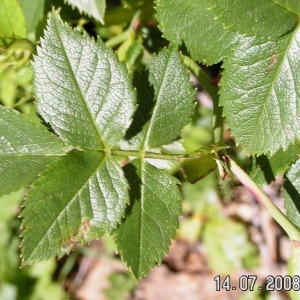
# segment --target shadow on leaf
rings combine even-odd
[[[126,212],[126,216],[131,214],[131,211],[135,202],[140,201],[141,197],[141,188],[142,182],[137,172],[137,168],[136,164],[139,162],[136,160],[132,162],[134,163],[130,163],[124,166],[123,169],[125,177],[127,180],[129,184],[129,191],[130,203],[127,207]]]
[[[269,159],[266,155],[262,155],[256,158],[256,160],[257,166],[258,164],[260,168],[264,175],[264,177],[267,183],[269,184],[276,179],[275,178]]]
[[[151,119],[152,112],[155,104],[154,99],[154,89],[152,85],[151,87],[148,79],[149,77],[149,70],[142,70],[144,71],[134,73],[133,84],[137,91],[137,104],[138,106],[134,114],[133,119],[131,125],[127,131],[125,137],[125,139],[129,140],[135,136],[140,132],[141,132],[146,123]]]
[[[286,176],[284,177],[285,181],[283,186],[286,192],[289,196],[290,197],[290,201],[292,201],[294,206],[297,210],[300,215],[300,201],[297,201],[297,199],[300,199],[300,195],[297,189],[296,188],[289,179]],[[300,224],[294,224],[298,226]]]

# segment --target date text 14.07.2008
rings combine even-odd
[[[216,283],[216,290],[219,291],[222,289],[228,291],[232,290],[251,291],[257,290],[274,291],[279,291],[283,290],[288,291],[294,290],[295,291],[300,291],[300,276],[297,275],[292,277],[290,276],[274,276],[270,275],[265,278],[265,282],[266,282],[265,286],[255,286],[257,279],[257,275],[244,275],[239,278],[238,286],[231,285],[230,279],[229,275],[223,278],[219,275],[214,278],[214,280]]]

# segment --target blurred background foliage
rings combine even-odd
[[[132,74],[143,67],[158,51],[168,44],[158,29],[155,17],[154,2],[149,0],[107,0],[103,23],[79,11],[73,4],[77,1],[49,0],[28,1],[24,0],[1,0],[0,4],[10,14],[6,17],[13,23],[10,29],[0,20],[0,103],[20,111],[35,122],[40,122],[35,110],[33,92],[33,75],[31,62],[42,37],[48,12],[55,8],[60,10],[61,17],[79,31],[86,31],[94,37],[100,36],[108,46],[115,50],[120,60],[125,62]],[[178,239],[193,245],[202,245],[207,258],[210,272],[225,275],[247,269],[258,269],[261,263],[260,253],[257,245],[251,239],[249,231],[251,221],[226,213],[226,208],[233,197],[234,182],[221,182],[213,164],[203,172],[203,179],[193,183],[187,181],[187,175],[176,164],[170,170],[182,180],[182,190],[184,202],[182,206],[183,214],[178,232]],[[23,200],[28,188],[0,198],[0,299],[6,300],[37,299],[41,300],[82,299],[76,295],[76,289],[82,284],[84,276],[79,280],[85,262],[95,259],[103,259],[112,263],[120,258],[114,253],[113,239],[105,237],[100,243],[78,249],[59,261],[51,260],[20,269],[19,246],[20,222],[18,218]],[[178,147],[190,152],[203,147],[210,147],[212,140],[212,102],[198,84],[196,79],[192,77],[198,92],[196,109],[192,119],[182,132],[182,138],[177,140],[172,151]],[[128,299],[137,286],[130,274],[124,270],[116,270],[108,275],[109,286],[103,289],[102,296],[98,299]],[[240,164],[246,167],[246,155],[239,149],[233,148],[232,153]],[[220,65],[204,69],[213,80],[219,77]],[[249,296],[245,294],[238,299],[272,299],[256,291]],[[226,144],[234,144],[229,132],[225,131]],[[94,0],[100,4],[106,1]]]

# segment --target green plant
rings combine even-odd
[[[96,41],[83,32],[84,19],[76,31],[62,21],[56,12],[50,13],[47,28],[33,63],[35,96],[38,112],[45,126],[33,123],[24,116],[10,108],[0,107],[0,181],[2,194],[7,194],[25,185],[31,185],[22,213],[22,265],[56,256],[60,257],[81,244],[100,237],[106,232],[113,235],[122,259],[137,279],[142,278],[163,257],[176,233],[180,211],[181,194],[178,187],[180,181],[163,169],[165,165],[180,164],[186,179],[194,182],[218,167],[222,180],[231,174],[237,177],[264,206],[289,235],[293,249],[297,253],[300,240],[298,203],[299,197],[299,131],[300,27],[299,23],[300,7],[296,0],[211,1],[157,0],[155,7],[159,27],[170,44],[152,57],[142,44],[136,28],[153,8],[153,1],[125,2],[121,21],[131,21],[128,28],[110,39],[109,31],[99,30],[107,38],[106,45],[113,47],[119,45],[118,54],[125,62],[120,62],[116,54],[105,46],[100,37]],[[195,105],[195,91],[189,81],[189,75],[186,69],[190,70],[213,99],[214,115],[211,146],[188,152],[174,142],[193,114]],[[228,146],[223,144],[224,115],[236,141],[252,158],[251,178],[225,153]],[[286,171],[285,191],[286,216],[280,212],[260,188]],[[118,9],[105,13],[105,1],[98,1],[97,16],[94,8],[82,6],[81,1],[68,1],[101,22],[117,24]],[[219,95],[217,87],[195,61],[211,65],[224,60]],[[11,27],[0,23],[0,33],[6,48],[15,37],[26,38],[23,27]],[[296,274],[297,256],[293,254],[291,274]],[[36,24],[30,27],[35,36],[39,36]],[[25,13],[22,20],[31,19]],[[11,7],[5,1],[8,12]]]

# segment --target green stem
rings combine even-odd
[[[138,10],[133,17],[129,26],[123,33],[112,38],[105,42],[105,45],[110,48],[112,48],[118,45],[127,40],[134,30],[133,28],[136,22],[140,17],[142,11],[140,10]]]
[[[300,232],[296,226],[284,215],[281,211],[271,200],[253,181],[228,155],[224,155],[220,158],[225,165],[232,173],[257,200],[260,204],[264,206],[273,218],[285,231],[288,235],[291,240],[300,241]]]
[[[223,142],[223,129],[224,121],[223,114],[223,110],[221,106],[219,106],[219,99],[217,99],[217,100],[213,102],[213,142],[217,144],[222,144]]]
[[[111,155],[122,156],[130,157],[128,156],[131,156],[141,158],[148,158],[157,159],[170,160],[181,161],[185,159],[194,159],[199,158],[205,154],[210,153],[211,151],[207,149],[200,150],[196,152],[194,152],[190,154],[178,154],[158,153],[145,151],[145,152],[138,151],[132,150],[114,150],[112,149],[107,152]]]
[[[211,98],[213,102],[213,143],[218,144],[223,144],[223,124],[224,122],[222,114],[222,107],[219,106],[219,102],[218,87],[214,84],[212,80],[196,62],[187,56],[183,56],[183,62],[186,66],[197,79],[202,88],[206,91]]]
[[[218,88],[214,85],[212,80],[198,64],[192,59],[186,56],[182,55],[183,59],[183,62],[186,66],[192,73],[197,79],[202,87],[209,95],[213,100],[214,101],[217,97],[218,99]]]

